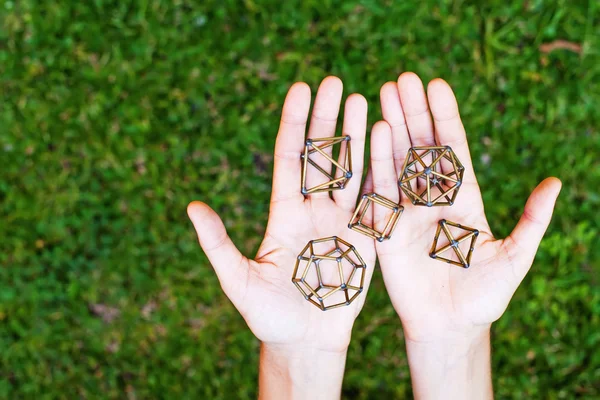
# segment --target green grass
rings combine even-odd
[[[199,246],[184,210],[189,200],[204,199],[220,212],[235,242],[250,256],[259,246],[267,217],[273,147],[281,105],[288,86],[303,79],[314,89],[328,73],[342,77],[346,94],[361,92],[369,99],[371,125],[380,118],[377,93],[381,84],[410,69],[426,80],[441,76],[456,89],[490,223],[497,236],[505,236],[516,222],[529,192],[544,176],[557,175],[564,183],[555,216],[530,273],[493,331],[494,383],[498,398],[598,398],[600,394],[600,158],[600,62],[600,9],[596,1],[513,1],[469,2],[342,0],[267,1],[235,0],[51,1],[13,0],[0,3],[0,398],[251,398],[256,396],[258,343],[220,289],[218,282]],[[403,398],[411,395],[402,331],[377,270],[366,306],[355,324],[344,384],[344,398]],[[562,38],[582,45],[581,55],[564,49],[542,54],[540,44]]]

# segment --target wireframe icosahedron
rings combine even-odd
[[[404,207],[386,198],[375,193],[363,194],[361,200],[352,217],[348,225],[350,229],[354,230],[381,242],[390,238],[392,233],[395,228],[404,209]],[[386,223],[381,232],[365,224],[363,220],[372,203],[374,208],[377,205],[385,207],[391,211]]]
[[[398,184],[414,205],[429,206],[436,206],[453,205],[462,182],[465,169],[449,146],[426,146],[424,147],[413,147],[409,149]]]
[[[480,232],[476,229],[442,219],[439,221],[438,226],[430,252],[430,257],[435,259],[466,268],[469,268],[476,240]],[[457,238],[450,232],[449,226],[459,229],[467,233]],[[451,249],[453,250],[458,260],[454,260],[449,257],[442,257],[439,255]],[[440,235],[443,231],[448,243],[438,248]],[[466,253],[460,248],[460,244],[470,239],[470,241]]]
[[[324,311],[347,305],[354,301],[363,290],[367,266],[353,245],[335,236],[309,241],[297,258],[292,278],[294,284],[308,301]]]
[[[304,152],[301,156],[302,160],[301,187],[301,192],[306,195],[307,194],[344,189],[345,185],[352,176],[352,166],[351,155],[350,136],[342,136],[337,137],[306,139],[305,144]],[[329,180],[318,184],[310,188],[306,187],[307,170],[309,165],[313,167]],[[341,155],[337,161],[325,150],[338,144],[343,144],[347,144],[339,149]]]

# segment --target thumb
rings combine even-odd
[[[556,200],[561,189],[562,183],[558,178],[550,177],[542,181],[534,190],[527,201],[522,215],[518,223],[512,232],[503,242],[504,247],[513,260],[519,260],[518,265],[513,266],[521,279],[526,275],[532,263],[542,238],[550,222]]]
[[[241,290],[237,288],[244,288],[247,282],[248,274],[248,259],[242,255],[228,236],[224,225],[219,216],[207,205],[201,202],[196,201],[189,204],[187,208],[187,213],[195,228],[199,241],[201,247],[206,254],[216,273],[220,282],[221,286],[229,298],[235,303],[239,299],[243,298],[245,289]]]

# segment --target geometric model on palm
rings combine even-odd
[[[438,226],[430,252],[430,257],[435,259],[466,268],[469,268],[471,260],[472,254],[474,250],[476,240],[479,234],[478,230],[473,228],[467,227],[457,223],[451,222],[443,219],[439,221]],[[460,229],[467,232],[466,234],[455,239],[448,226]],[[452,249],[456,255],[459,261],[456,261],[445,257],[441,257],[440,254],[445,252]],[[443,231],[449,243],[437,249],[440,234]],[[470,239],[470,242],[466,256],[460,246],[461,243],[466,241]]]
[[[343,189],[352,176],[352,170],[350,136],[342,136],[337,137],[306,139],[304,148],[304,152],[301,156],[302,162],[301,185],[301,193],[305,195],[308,194]],[[326,177],[328,181],[318,184],[311,188],[306,188],[306,179],[308,166],[309,164]],[[346,143],[345,150],[340,147],[340,153],[344,156],[339,158],[340,162],[336,161],[328,154],[324,150],[339,144]],[[327,164],[327,170],[330,163],[334,168],[334,172],[327,171],[324,164]]]
[[[367,266],[353,245],[335,236],[309,241],[297,258],[292,278],[292,282],[309,302],[324,311],[350,304],[363,290],[366,270]]]
[[[361,200],[352,217],[348,225],[349,228],[381,242],[390,238],[393,231],[396,226],[403,211],[404,207],[386,198],[375,193],[369,193],[362,196]],[[363,224],[363,219],[367,212],[371,203],[374,203],[373,207],[379,205],[387,208],[391,210],[391,214],[385,226],[381,232],[378,231],[373,228]]]
[[[430,207],[450,205],[454,203],[463,179],[464,168],[453,151],[449,146],[426,146],[422,147],[413,147],[409,149],[398,184],[413,204]]]

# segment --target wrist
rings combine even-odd
[[[432,326],[430,325],[425,327],[408,324],[402,323],[406,342],[409,343],[452,343],[465,345],[471,342],[476,341],[483,337],[489,337],[491,329],[491,324],[478,325],[468,324],[454,324],[449,326],[445,323],[438,326]]]
[[[341,388],[346,358],[347,348],[332,351],[321,349],[315,346],[289,345],[262,343],[260,353],[259,399],[293,399],[298,398],[339,399],[341,395]]]
[[[452,330],[414,334],[406,336],[406,346],[414,392],[417,399],[456,398],[469,399],[484,399],[493,398],[491,379],[490,326],[484,326],[461,330]]]

